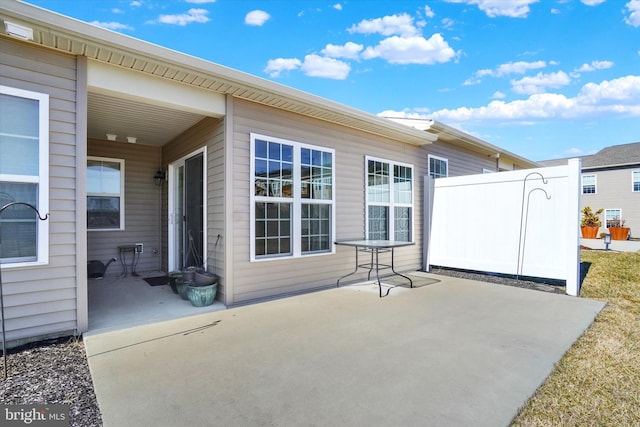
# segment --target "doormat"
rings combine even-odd
[[[154,277],[144,278],[145,281],[151,286],[157,286],[164,285],[168,284],[168,277],[166,276],[157,276],[159,277]]]

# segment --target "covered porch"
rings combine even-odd
[[[166,273],[159,271],[148,271],[135,276],[120,277],[116,274],[110,274],[101,279],[92,279],[88,280],[89,306],[89,327],[87,335],[151,324],[162,321],[173,320],[189,316],[218,311],[227,309],[225,305],[217,299],[212,305],[204,307],[194,307],[189,300],[183,300],[179,295],[174,293],[168,284],[152,286],[143,279],[162,276]]]

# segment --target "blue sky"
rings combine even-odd
[[[431,1],[303,0],[189,0],[177,1],[141,0],[27,0],[33,4],[140,39],[268,79],[375,114],[435,119],[534,161],[591,154],[607,146],[640,141],[640,0],[445,0]]]

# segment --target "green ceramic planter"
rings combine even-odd
[[[217,291],[217,283],[212,285],[202,286],[187,285],[188,293],[188,298],[191,302],[193,306],[198,307],[202,307],[212,305],[215,299]]]
[[[176,284],[176,286],[178,293],[183,300],[187,300],[189,299],[188,294],[188,287],[193,283],[182,279],[177,279]]]
[[[182,272],[178,271],[174,271],[176,272],[170,272],[169,275],[169,283],[172,290],[175,294],[178,294],[177,285],[177,281],[182,278]]]

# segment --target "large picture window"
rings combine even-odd
[[[22,202],[30,204],[37,208],[42,216],[48,213],[49,185],[48,181],[49,169],[49,95],[4,86],[0,86],[0,208],[12,202]],[[44,264],[48,262],[48,221],[40,221],[33,210],[23,205],[15,205],[5,209],[0,217],[0,227],[2,231],[2,241],[0,256],[1,264],[16,265],[31,263]]]
[[[368,239],[378,240],[413,241],[413,166],[404,164],[370,157],[366,157],[367,186],[366,191],[366,234]]]
[[[251,205],[252,227],[251,231],[252,253],[252,260],[290,256],[301,256],[329,252],[333,252],[334,220],[334,150],[251,133]]]
[[[87,230],[119,230],[124,229],[124,160],[98,157],[87,157]]]

